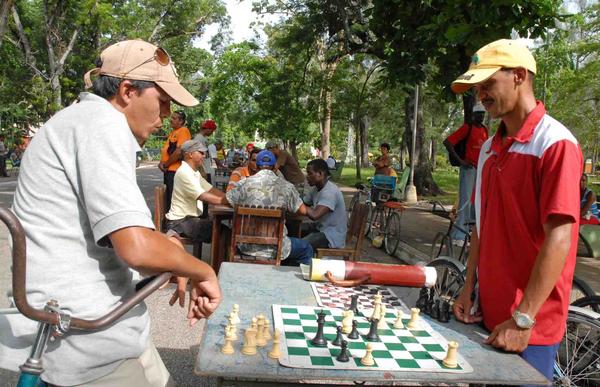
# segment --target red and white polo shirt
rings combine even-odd
[[[475,196],[477,227],[480,243],[480,257],[478,269],[480,300],[486,327],[490,330],[510,317],[521,301],[537,256],[545,237],[543,226],[550,215],[558,214],[568,216],[573,222],[571,246],[562,274],[549,297],[538,312],[530,341],[531,345],[550,345],[560,342],[564,333],[577,250],[579,211],[579,182],[582,172],[582,156],[580,147],[573,134],[558,121],[547,115],[542,103],[538,102],[515,137],[508,137],[504,146],[501,138],[506,129],[502,123],[496,134],[485,142],[480,153]]]

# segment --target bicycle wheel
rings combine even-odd
[[[441,256],[453,257],[452,253],[453,255],[451,240],[448,234],[442,232],[438,232],[434,238],[432,243],[430,256],[432,260],[437,258]]]
[[[382,213],[381,207],[375,206],[377,207],[369,206],[368,215],[368,221],[365,230],[365,235],[371,239],[377,236],[377,230],[379,227],[380,221]]]
[[[600,386],[600,322],[595,318],[599,315],[584,309],[570,307],[567,320],[565,336],[561,342],[558,351],[555,363],[554,382],[555,386]]]
[[[450,259],[444,257],[440,257],[428,263],[427,266],[434,267],[437,273],[437,277],[435,285],[433,287],[434,293],[434,297],[452,303],[462,290],[465,283],[465,270]]]
[[[597,313],[600,313],[600,296],[585,296],[571,303],[572,306],[589,309]]]
[[[386,227],[385,232],[385,236],[384,240],[386,252],[390,255],[395,255],[397,249],[400,241],[401,227],[401,216],[397,211],[392,211],[388,218]]]
[[[571,294],[570,295],[570,301],[571,305],[575,300],[578,300],[584,297],[592,297],[596,295],[595,291],[582,279],[576,276],[573,277]]]

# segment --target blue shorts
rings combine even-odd
[[[546,377],[549,381],[550,384],[553,379],[554,362],[556,358],[556,354],[559,347],[560,343],[553,345],[530,345],[519,355]]]

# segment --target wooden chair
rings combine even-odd
[[[166,213],[165,209],[166,205],[165,200],[166,185],[162,184],[155,187],[154,194],[155,205],[154,208],[154,223],[156,231],[164,232],[165,215]],[[177,236],[179,237],[176,237],[182,244],[187,245],[192,245],[193,249],[193,255],[198,258],[201,258],[201,249],[202,243],[192,241],[191,239]]]
[[[231,262],[237,262],[267,264],[279,266],[281,262],[282,243],[284,238],[285,210],[278,208],[273,208],[236,206],[234,212],[229,260]],[[264,259],[252,257],[254,259],[245,259],[237,252],[237,244],[244,243],[272,246],[276,247],[276,254],[275,259]]]
[[[317,249],[317,258],[321,258],[325,256],[343,257],[346,260],[355,261],[360,258],[366,224],[367,223],[368,209],[367,204],[363,203],[356,203],[353,208],[350,218],[346,238],[346,247],[337,249],[325,248],[321,248]]]

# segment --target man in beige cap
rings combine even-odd
[[[60,111],[38,131],[23,158],[13,208],[26,233],[27,253],[27,298],[35,308],[41,309],[49,299],[56,299],[63,310],[75,317],[94,319],[106,314],[134,291],[130,267],[150,273],[169,272],[190,279],[194,295],[190,302],[187,316],[191,323],[209,316],[220,303],[221,295],[216,276],[212,268],[173,244],[170,239],[154,230],[151,214],[136,183],[135,170],[136,153],[149,136],[162,126],[163,119],[169,116],[171,100],[186,107],[198,104],[197,100],[179,84],[172,61],[163,49],[136,39],[115,44],[102,51],[98,68],[85,75],[86,83],[95,93],[81,93],[78,102]],[[44,369],[41,379],[53,385],[120,386],[128,385],[163,386],[173,384],[150,338],[149,319],[145,304],[140,304],[105,330],[71,335],[50,342],[43,357]],[[36,332],[36,323],[17,313],[0,320],[0,367],[16,370],[27,357]],[[182,307],[185,295],[183,287],[173,295],[172,304],[179,298]],[[97,76],[92,85],[91,75]]]
[[[564,334],[577,248],[579,209],[579,180],[582,168],[582,157],[578,142],[569,130],[547,114],[542,103],[535,99],[533,88],[536,63],[528,49],[515,40],[499,40],[483,47],[473,56],[469,70],[452,83],[452,89],[458,94],[474,88],[478,98],[492,117],[502,119],[495,135],[483,144],[479,157],[475,191],[476,227],[472,233],[465,288],[454,303],[454,313],[458,320],[468,323],[482,320],[491,333],[486,343],[506,351],[517,352],[551,381],[557,348]],[[482,311],[473,313],[471,297],[477,279],[479,286],[479,303]]]

